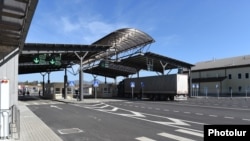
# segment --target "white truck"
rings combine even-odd
[[[118,87],[118,91],[119,93],[123,93],[122,95],[126,97],[140,98],[144,99],[163,100],[186,100],[188,96],[189,89],[188,79],[188,75],[184,74],[170,74],[168,75],[154,76],[135,78],[131,78],[125,79],[121,82],[120,83]]]

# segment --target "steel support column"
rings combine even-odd
[[[83,59],[85,58],[88,53],[88,51],[86,52],[85,53],[83,56],[80,56],[76,53],[78,52],[74,52],[77,57],[78,57],[80,61],[79,76],[79,91],[80,99],[78,100],[82,101],[84,99],[83,92],[83,67],[82,62],[83,64]]]

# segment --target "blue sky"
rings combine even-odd
[[[166,56],[194,64],[198,62],[210,60],[214,58],[218,59],[244,55],[249,55],[250,47],[250,0],[40,0],[38,4],[26,39],[26,43],[54,43],[77,44],[90,44],[110,33],[121,28],[135,28],[145,32],[154,38],[156,42],[152,44],[149,51]],[[28,75],[19,75],[19,81],[41,81],[43,77],[39,74],[32,74]],[[52,72],[50,78],[52,82],[58,82],[63,81],[64,72]],[[69,80],[77,80],[79,76],[75,76],[68,73]],[[91,75],[85,74],[83,79],[88,81],[93,79]],[[99,79],[103,79],[101,76]]]

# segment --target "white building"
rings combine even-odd
[[[212,96],[245,96],[249,95],[250,97],[250,94],[248,94],[250,90],[250,80],[249,76],[250,72],[250,55],[244,55],[246,56],[241,56],[229,58],[221,59],[215,59],[208,61],[200,62],[196,63],[194,67],[192,67],[191,72],[191,78],[192,80],[190,86],[192,90],[190,95],[192,96],[196,95],[201,96],[201,95],[205,96],[206,94]],[[187,73],[187,71],[183,72]]]

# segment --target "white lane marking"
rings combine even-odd
[[[124,111],[131,112],[128,114],[121,113],[106,111],[101,111],[104,112],[116,115],[125,116],[131,118],[132,118],[149,122],[154,123],[155,123],[167,126],[179,128],[183,129],[190,130],[197,132],[197,130],[184,127],[179,126],[179,125],[183,125],[190,126],[188,123],[190,123],[203,125],[206,123],[201,123],[192,121],[177,119],[172,118],[163,116],[156,115],[144,113],[141,113],[125,109],[121,108],[118,108],[119,111]],[[156,121],[147,119],[146,120],[147,116],[151,116],[155,117],[162,118],[162,121]],[[76,106],[100,111],[100,109],[96,109],[95,107],[90,107],[78,105],[71,104],[75,106]],[[165,123],[166,119],[173,121],[171,122],[166,122]],[[115,107],[110,105],[109,105],[111,107]],[[185,123],[186,121],[187,123]]]
[[[234,119],[234,117],[223,117],[229,119]]]
[[[173,139],[179,141],[196,141],[188,138],[186,138],[179,136],[167,133],[159,133],[158,135],[168,138]]]
[[[160,108],[155,108],[155,110],[160,110]]]
[[[201,105],[189,104],[181,104],[167,103],[162,103],[160,104],[169,105],[180,105],[192,107],[198,107],[196,106],[208,108],[223,109],[235,110],[246,111],[250,111],[250,109],[235,108],[222,107],[214,106],[205,106]],[[156,102],[149,102],[152,103],[158,103]]]
[[[190,112],[183,112],[186,114],[190,114]]]
[[[211,117],[219,117],[216,115],[208,115]]]
[[[136,139],[136,140],[143,141],[157,141],[146,137],[139,137],[137,138]]]
[[[168,109],[164,109],[164,111],[170,111]]]
[[[155,123],[163,124],[164,125],[168,125],[172,124],[177,125],[181,125],[190,126],[190,125],[178,119],[172,118],[167,118],[172,121],[174,122],[167,122],[155,121]]]
[[[117,106],[116,108],[115,106],[114,108],[110,110],[106,109],[97,109],[100,111],[106,111],[106,112],[110,111],[114,112],[118,110]]]
[[[138,112],[133,111],[129,111],[133,114],[118,114],[118,115],[130,117],[146,117],[144,115]]]
[[[188,134],[197,136],[202,137],[203,137],[203,133],[200,133],[187,130],[182,129],[179,129],[175,130],[175,131]]]
[[[142,107],[140,108],[144,108],[146,107]]]
[[[33,105],[40,105],[38,103],[34,102]]]
[[[59,107],[54,105],[50,105],[50,107],[55,108],[60,110],[64,110],[63,109]]]
[[[194,113],[197,115],[204,115],[201,113]]]
[[[243,119],[241,120],[250,121],[250,119]]]
[[[175,110],[174,110],[173,112],[180,112]]]

